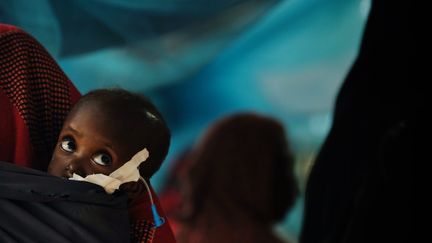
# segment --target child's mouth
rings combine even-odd
[[[72,177],[72,174],[68,172],[65,173],[60,177],[67,180],[68,179]]]

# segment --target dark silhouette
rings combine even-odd
[[[425,100],[420,87],[420,80],[415,76],[417,71],[412,66],[417,46],[418,37],[414,31],[415,25],[419,24],[413,17],[413,4],[409,2],[374,1],[366,27],[359,55],[341,89],[336,102],[333,125],[312,169],[307,186],[305,201],[305,215],[301,238],[301,243],[382,242],[410,242],[410,222],[411,218],[410,189],[411,168],[420,138],[418,128],[421,107]]]

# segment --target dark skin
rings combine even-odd
[[[122,118],[125,124],[122,126],[115,122],[116,117],[109,117],[103,108],[96,103],[91,103],[73,110],[69,115],[65,121],[50,163],[47,172],[58,177],[69,178],[75,173],[83,177],[92,174],[100,173],[108,175],[120,167],[126,162],[130,160],[136,153],[145,147],[140,142],[143,137],[136,134],[129,134],[129,136],[124,136],[128,118]],[[130,197],[136,197],[143,192],[141,183],[130,182],[122,185],[121,189],[127,191]],[[111,109],[116,109],[116,107],[111,107]]]

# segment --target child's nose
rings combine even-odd
[[[86,159],[80,158],[75,158],[71,160],[70,160],[67,165],[65,169],[67,176],[70,177],[75,173],[83,177],[84,177],[91,173],[90,172],[88,166],[88,162],[84,160]]]

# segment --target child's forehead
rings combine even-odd
[[[80,126],[97,128],[94,130],[99,130],[104,132],[108,132],[112,134],[120,134],[124,133],[128,128],[135,127],[137,130],[136,114],[133,114],[134,117],[131,117],[128,112],[122,113],[111,107],[106,107],[105,105],[93,104],[85,105],[79,107],[72,112],[69,117],[68,121],[71,122],[75,121],[80,120]]]
[[[100,115],[108,118],[119,119],[122,121],[129,121],[134,120],[154,122],[158,122],[160,119],[160,115],[155,107],[149,102],[144,100],[128,98],[126,99],[125,97],[113,95],[108,95],[104,96],[100,95],[101,96],[96,96],[84,97],[77,105],[79,108],[89,108],[82,112],[94,112],[94,110],[103,111]]]
[[[101,119],[108,118],[108,119],[124,121],[130,121],[132,116],[136,119],[137,116],[143,116],[139,114],[142,113],[138,108],[133,106],[129,104],[124,104],[112,102],[103,102],[103,100],[98,100],[94,101],[87,101],[82,104],[76,109],[76,113],[94,115]]]
[[[100,109],[92,109],[96,107],[81,107],[72,113],[66,122],[64,127],[69,127],[76,128],[87,136],[91,133],[92,138],[100,138],[122,151],[126,150],[126,151],[130,150],[134,152],[144,146],[144,142],[143,136],[145,133],[144,129],[135,122],[127,121],[129,117],[114,117]]]

